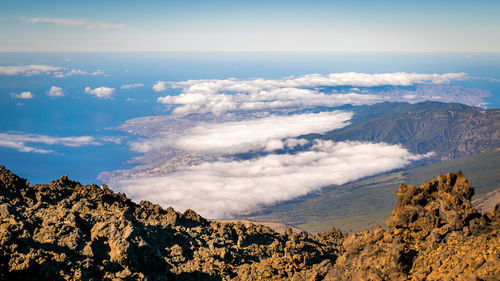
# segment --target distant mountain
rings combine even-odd
[[[498,254],[500,243],[500,205],[487,214],[480,214],[469,201],[475,192],[462,173],[442,175],[417,187],[402,184],[396,192],[398,202],[387,222],[388,230],[380,228],[349,235],[334,229],[319,235],[289,232],[280,235],[266,226],[249,224],[210,222],[189,209],[182,214],[170,208],[164,209],[147,201],[136,204],[121,193],[115,193],[105,186],[83,185],[70,180],[65,176],[48,184],[31,185],[0,165],[0,280],[232,280],[236,281],[253,280],[441,280],[449,278],[460,280],[497,280],[500,275],[500,260]]]
[[[469,155],[476,155],[483,152],[500,147],[500,109],[491,109],[487,110],[455,103],[445,103],[428,101],[414,104],[389,102],[366,106],[352,107],[351,110],[355,112],[351,125],[322,135],[317,134],[305,136],[307,138],[319,138],[337,141],[351,140],[356,141],[385,142],[393,144],[402,144],[413,152],[419,153],[436,152],[435,159],[442,160],[447,160]]]

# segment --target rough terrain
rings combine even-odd
[[[50,184],[32,185],[0,166],[0,280],[7,280],[500,280],[500,205],[487,214],[480,214],[470,203],[474,190],[461,172],[440,176],[419,186],[403,185],[395,192],[399,202],[387,222],[388,230],[379,228],[346,235],[335,229],[319,235],[291,232],[280,234],[265,226],[211,222],[188,210],[181,214],[170,208],[164,209],[149,202],[134,203],[123,194],[115,193],[105,186],[82,185],[64,176]]]
[[[354,108],[356,113],[351,125],[331,132],[319,137],[336,141],[352,140],[357,141],[384,142],[395,144],[403,144],[411,151],[417,153],[426,153],[434,151],[436,160],[449,160],[469,155],[477,155],[483,152],[500,147],[500,109],[494,109],[485,110],[475,107],[471,107],[460,104],[447,104],[429,101],[411,105],[400,103],[382,103],[367,107]]]

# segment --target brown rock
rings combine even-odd
[[[136,204],[120,193],[115,193],[105,186],[89,185],[83,186],[65,176],[47,185],[29,186],[27,182],[0,166],[0,280],[286,280],[500,280],[500,243],[499,238],[500,206],[483,216],[469,203],[474,191],[462,173],[449,174],[427,182],[420,187],[401,185],[396,192],[398,203],[387,223],[390,229],[377,228],[348,235],[333,228],[328,232],[314,236],[307,233],[276,233],[269,227],[247,223],[209,222],[190,209],[181,214],[170,208],[165,209],[146,201]]]

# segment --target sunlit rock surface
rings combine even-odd
[[[84,185],[71,181],[65,176],[47,185],[30,186],[27,181],[13,174],[2,166],[0,170],[0,280],[7,280],[500,280],[500,241],[499,237],[500,207],[486,214],[481,214],[469,203],[474,191],[461,172],[441,176],[418,187],[402,185],[396,192],[398,203],[387,223],[389,230],[379,228],[347,235],[335,229],[316,236],[291,231],[280,234],[263,225],[249,225],[208,221],[189,209],[182,214],[170,208],[164,209],[149,202],[134,203],[123,194],[114,192],[105,186]]]

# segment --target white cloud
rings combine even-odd
[[[307,144],[309,140],[303,139],[290,138],[286,140],[286,146],[291,149],[293,149],[298,146],[303,146]]]
[[[413,94],[409,94],[411,95],[403,95],[404,100],[405,99],[409,99],[411,100],[417,98],[417,95]]]
[[[99,98],[107,99],[111,98],[114,93],[115,89],[114,88],[104,87],[100,87],[93,89],[89,88],[91,87],[86,87],[85,89],[85,93],[94,95]]]
[[[34,98],[34,96],[30,91],[27,91],[23,92],[19,93],[21,94],[11,93],[11,95],[13,98],[24,99],[30,99]]]
[[[297,136],[310,133],[322,133],[347,126],[352,115],[350,112],[334,111],[336,112],[326,112],[305,114],[301,114],[286,116],[272,116],[258,119],[233,122],[227,122],[211,124],[203,124],[186,131],[184,135],[175,141],[175,147],[185,151],[208,153],[237,153],[264,148],[268,150],[282,148],[281,139]]]
[[[127,121],[122,128],[130,133],[135,133],[148,139],[129,144],[131,149],[145,154],[134,159],[136,163],[144,164],[130,170],[108,173],[102,177],[115,189],[125,192],[138,200],[149,200],[179,209],[194,208],[205,216],[214,217],[238,214],[269,204],[301,196],[327,185],[339,184],[402,167],[413,161],[430,155],[415,155],[398,145],[351,142],[310,141],[296,137],[312,133],[323,133],[347,126],[353,113],[340,111],[315,113],[290,114],[304,108],[323,106],[335,107],[345,104],[360,105],[386,101],[419,101],[444,90],[453,92],[458,98],[456,89],[451,86],[434,85],[468,78],[466,73],[430,74],[404,73],[372,74],[356,73],[335,73],[327,75],[314,74],[273,80],[261,79],[190,80],[179,82],[157,81],[153,87],[153,91],[160,92],[172,89],[181,89],[180,95],[159,97],[158,102],[175,106],[172,115],[167,117],[146,117]],[[218,157],[251,151],[266,152],[267,156],[244,161]],[[373,90],[368,87],[385,85],[406,86],[415,84],[429,87],[413,91],[392,87],[386,91]],[[366,87],[352,91],[328,89],[328,86]],[[465,91],[459,96],[470,96]]]
[[[409,152],[401,146],[378,143],[316,141],[315,145],[310,150],[292,154],[274,154],[255,159],[243,161],[222,160],[213,162],[206,162],[196,166],[182,167],[174,173],[157,176],[147,176],[131,178],[113,178],[109,183],[114,190],[124,192],[136,200],[148,200],[166,206],[172,206],[178,210],[193,209],[205,217],[216,218],[240,214],[258,207],[298,197],[332,184],[343,184],[361,178],[403,167],[413,161],[421,159],[430,155],[416,155]]]
[[[255,93],[245,94],[218,94],[188,93],[183,93],[177,96],[167,96],[158,98],[159,103],[169,104],[182,105],[174,109],[173,113],[180,115],[192,113],[205,113],[209,112],[219,115],[228,111],[242,110],[246,111],[251,110],[269,110],[279,108],[290,107],[339,106],[345,104],[359,105],[364,104],[372,104],[383,100],[380,96],[374,95],[352,93],[342,94],[328,94],[319,92],[315,90],[292,88],[279,88],[277,89],[260,91]]]
[[[453,80],[463,80],[469,76],[465,73],[428,74],[412,73],[391,73],[373,74],[349,72],[350,73],[334,73],[325,75],[319,74],[310,74],[298,77],[291,77],[280,79],[271,80],[265,79],[241,80],[232,78],[223,80],[191,80],[179,82],[171,82],[172,87],[177,88],[184,88],[188,92],[198,92],[202,91],[216,94],[215,93],[223,91],[238,92],[255,92],[264,89],[268,89],[288,87],[306,87],[329,86],[354,86],[369,87],[386,85],[401,86],[407,86],[419,83],[432,83],[437,84],[448,83]]]
[[[120,143],[121,140],[117,138],[109,137],[96,138],[91,136],[81,136],[59,137],[53,137],[45,135],[17,133],[0,133],[0,147],[12,148],[22,152],[51,153],[53,150],[37,148],[31,146],[27,146],[26,143],[39,143],[49,145],[61,145],[71,147],[76,147],[92,145],[102,145],[103,142],[109,142]]]
[[[10,75],[8,76],[17,75],[24,75],[28,76],[44,74],[50,74],[56,71],[58,71],[62,69],[62,67],[58,67],[47,65],[25,65],[21,66],[0,66],[0,75]]]
[[[78,75],[93,75],[91,76],[106,75],[102,70],[98,70],[93,72],[88,72],[84,70],[78,69],[72,69],[68,72],[64,73],[65,68],[47,65],[22,65],[20,66],[0,66],[0,75],[9,75],[7,76],[20,75],[30,76],[46,74],[47,75],[53,75],[57,78],[61,78],[73,76]]]
[[[97,70],[93,72],[88,72],[84,70],[78,69],[72,69],[66,73],[59,72],[55,73],[54,72],[56,78],[61,78],[73,76],[82,75],[90,75],[94,76],[105,75],[105,73],[101,70]]]
[[[270,116],[262,118],[231,122],[213,123],[203,123],[188,129],[179,134],[168,132],[159,136],[144,141],[136,142],[131,144],[131,149],[137,152],[146,152],[168,148],[173,148],[185,151],[210,154],[215,153],[241,153],[264,148],[268,150],[275,150],[283,147],[282,139],[288,138],[310,133],[322,133],[347,126],[352,115],[350,112],[334,111],[335,112],[327,112],[303,114],[299,114],[287,116]],[[295,146],[301,142],[296,141]]]
[[[142,87],[145,85],[142,83],[135,83],[133,84],[125,84],[120,87],[120,89],[130,89],[135,88]]]
[[[112,24],[106,23],[90,22],[85,19],[63,18],[38,17],[37,17],[30,18],[24,19],[24,21],[33,24],[45,23],[49,23],[59,25],[79,27],[84,27],[89,30],[96,29],[106,30],[111,29],[121,29],[126,25],[122,24]]]
[[[86,75],[89,73],[80,69],[73,69],[71,70],[67,73],[66,72],[65,76],[82,75]]]
[[[421,83],[428,83],[439,84],[448,83],[453,80],[462,80],[469,77],[466,73],[427,74],[409,73],[393,73],[377,74],[351,73],[335,73],[326,75],[314,74],[273,80],[263,79],[241,80],[232,78],[223,80],[192,80],[177,82],[169,82],[159,81],[154,84],[153,89],[158,92],[165,91],[168,87],[182,89],[182,93],[177,96],[166,96],[157,98],[159,103],[179,105],[174,111],[174,114],[205,113],[210,112],[216,114],[236,110],[259,110],[297,106],[336,106],[349,103],[354,105],[369,104],[381,101],[381,96],[355,93],[340,94],[319,92],[318,86],[350,86],[369,87],[385,85],[406,86]]]
[[[157,92],[161,92],[166,90],[167,89],[166,82],[162,81],[157,81],[153,86],[153,90]]]
[[[54,97],[59,97],[64,96],[64,92],[62,88],[61,87],[53,86],[52,86],[49,91],[48,94],[49,96]]]

